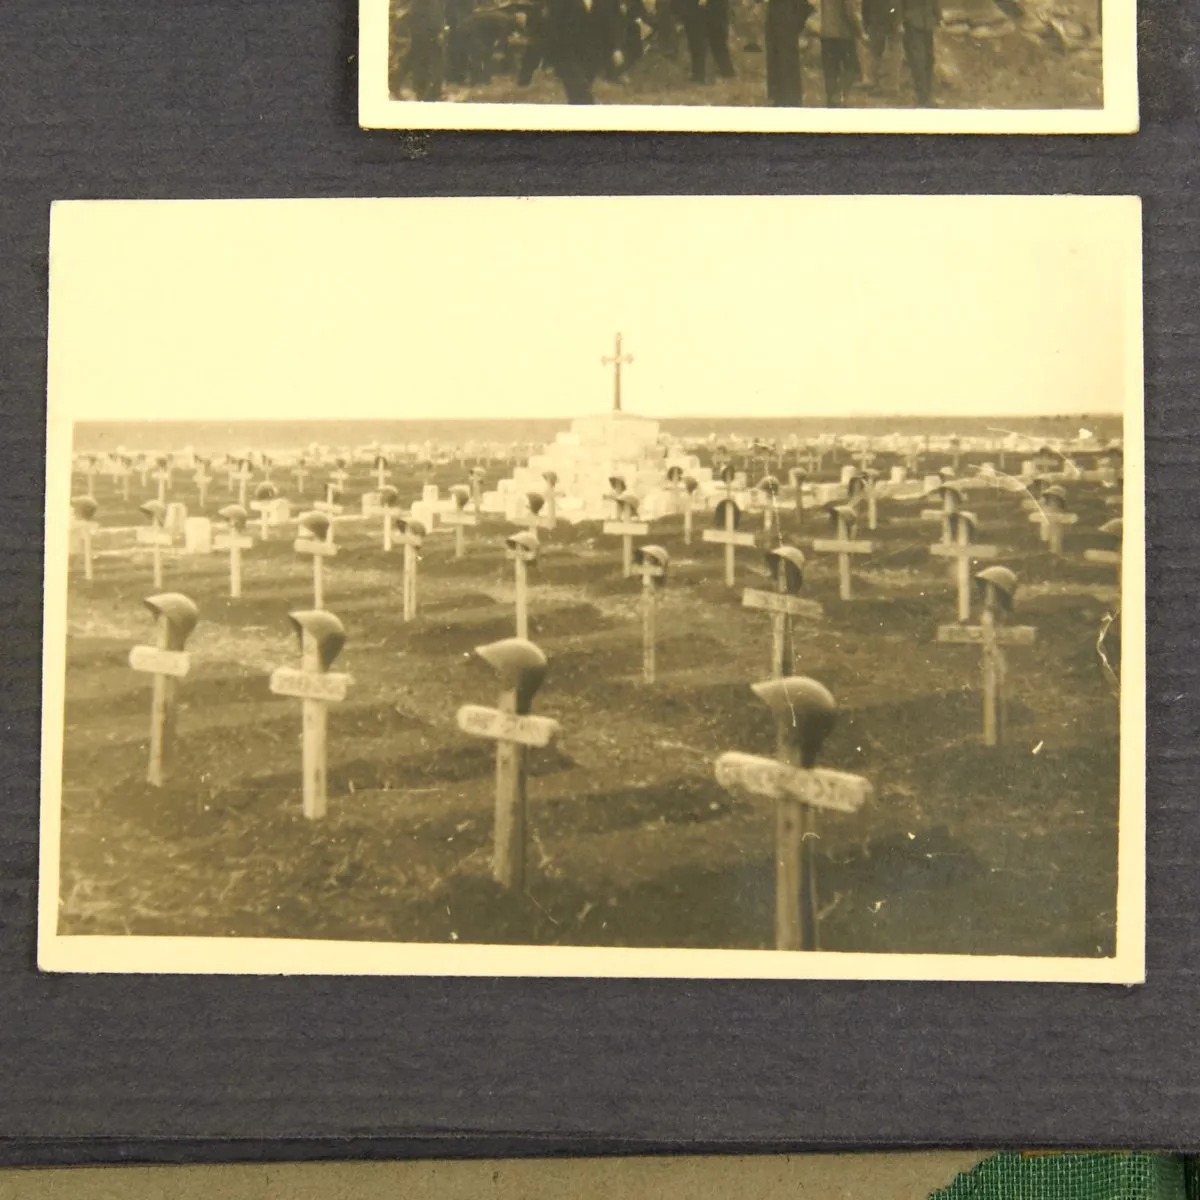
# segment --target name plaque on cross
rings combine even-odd
[[[279,667],[272,672],[269,682],[270,691],[274,694],[286,697],[334,702],[344,701],[350,681],[348,674],[327,672],[320,674],[293,668]]]
[[[744,608],[767,611],[773,614],[781,614],[816,619],[823,617],[823,609],[819,603],[785,593],[771,592],[746,588],[743,593],[742,603]]]
[[[129,656],[129,665],[137,671],[181,678],[186,676],[190,669],[190,658],[186,652],[168,650],[146,645],[139,645],[132,649]]]
[[[759,756],[730,752],[721,756],[716,762],[716,779],[723,787],[777,800],[792,799],[813,807],[853,814],[859,811],[873,796],[873,787],[867,779],[847,773],[819,767],[804,769]]]
[[[321,557],[329,557],[336,556],[338,548],[335,544],[314,537],[310,538],[299,538],[294,541],[293,546],[294,551]]]
[[[936,640],[941,643],[982,645],[992,643],[1003,645],[1029,646],[1036,644],[1036,628],[1027,626],[1012,626],[996,625],[991,627],[981,626],[952,625],[938,627]]]
[[[813,539],[812,544],[814,550],[820,552],[847,554],[871,554],[873,550],[873,543],[865,541],[830,539]]]
[[[603,532],[608,535],[634,537],[645,537],[649,532],[648,524],[640,522],[605,521],[603,525]]]
[[[756,536],[754,532],[728,531],[710,528],[702,531],[702,541],[713,544],[738,546],[752,548],[756,545]]]
[[[558,722],[550,718],[528,715],[519,715],[488,707],[475,705],[466,705],[459,708],[456,719],[458,726],[462,731],[472,735],[534,747],[545,747],[551,744],[559,733],[561,728]]]
[[[141,527],[137,529],[135,536],[138,544],[163,547],[170,547],[173,543],[173,538],[168,532],[158,529]]]

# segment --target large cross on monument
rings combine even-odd
[[[622,355],[622,335],[618,332],[615,336],[615,347],[613,356],[604,356],[601,361],[604,366],[612,365],[614,370],[613,412],[622,412],[621,391],[621,368],[623,364],[628,365],[634,361],[632,355]]]

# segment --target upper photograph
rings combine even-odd
[[[360,0],[360,123],[364,128],[746,132],[1133,133],[1137,130],[1136,10],[1132,0]]]

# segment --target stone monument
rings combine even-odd
[[[632,364],[632,356],[623,354],[621,335],[617,333],[614,354],[601,358],[601,365],[613,367],[613,403],[610,411],[573,420],[569,432],[564,432],[499,485],[499,490],[483,495],[483,511],[500,512],[511,518],[520,514],[527,493],[544,491],[547,471],[556,474],[557,516],[565,521],[598,520],[611,515],[611,503],[606,501],[614,475],[623,478],[630,493],[641,499],[643,515],[652,518],[674,510],[678,494],[665,489],[667,469],[675,464],[704,484],[711,480],[711,472],[700,468],[697,458],[673,453],[663,439],[658,421],[624,411],[622,400],[622,366]]]

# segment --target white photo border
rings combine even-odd
[[[1078,205],[1080,220],[1095,206],[1119,214],[1128,280],[1125,303],[1124,456],[1120,785],[1115,955],[1105,958],[755,950],[347,942],[292,939],[63,935],[58,934],[68,581],[68,536],[74,423],[106,418],[60,386],[67,348],[58,339],[54,311],[71,286],[54,251],[56,233],[69,233],[72,247],[80,246],[80,217],[104,205],[302,205],[342,206],[349,220],[356,205],[428,206],[445,202],[428,200],[68,201],[52,207],[47,439],[41,803],[37,957],[39,969],[50,972],[208,974],[245,974],[812,979],[1060,982],[1134,985],[1145,981],[1145,500],[1141,201],[1138,197],[1026,196],[847,197],[610,197],[617,204],[800,202],[849,201],[860,206],[873,204]],[[451,206],[539,203],[558,219],[571,208],[604,203],[600,198],[564,198],[523,201],[483,198],[451,200]],[[205,413],[179,413],[179,417],[203,419]]]

